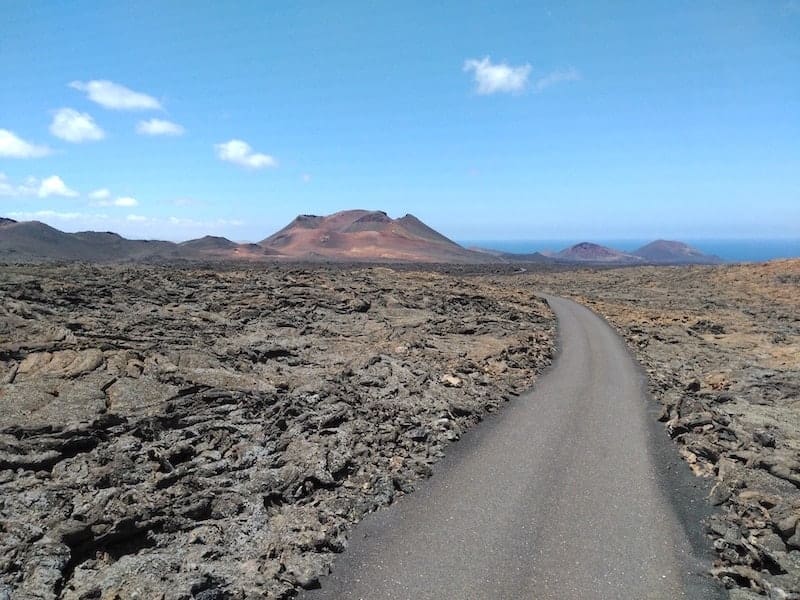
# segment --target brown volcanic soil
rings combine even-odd
[[[301,215],[284,228],[261,242],[261,246],[289,258],[315,260],[323,259],[342,261],[395,261],[437,263],[459,262],[486,263],[495,260],[491,256],[465,249],[429,227],[411,214],[395,220],[382,211],[348,210],[327,216]]]
[[[342,548],[350,524],[413,488],[448,443],[531,382],[549,362],[554,342],[551,314],[527,286],[497,286],[490,279],[378,268],[239,267],[221,270],[144,266],[38,266],[3,266],[0,270],[0,598],[163,598],[168,599],[281,598],[315,582]]]
[[[662,422],[697,475],[716,480],[709,500],[720,508],[708,527],[719,556],[716,573],[731,589],[731,598],[800,598],[800,367],[800,260],[748,265],[709,267],[653,267],[532,275],[531,287],[574,297],[603,315],[618,329],[649,374],[652,396],[663,405]]]

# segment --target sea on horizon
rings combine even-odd
[[[712,254],[730,262],[757,262],[775,259],[800,257],[800,238],[796,239],[686,239],[680,240],[708,254]],[[587,241],[627,252],[633,251],[654,240],[650,239],[542,239],[538,240],[457,240],[463,247],[474,247],[516,253],[527,253],[548,251],[557,252],[580,242]]]

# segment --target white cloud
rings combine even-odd
[[[260,169],[268,167],[277,167],[277,161],[271,156],[264,154],[254,152],[250,145],[241,140],[234,139],[227,142],[214,145],[219,159],[253,169]]]
[[[143,135],[157,136],[161,135],[176,136],[180,136],[186,131],[181,125],[165,120],[153,118],[148,120],[143,120],[138,123],[136,127],[136,132]]]
[[[135,214],[131,214],[127,215],[126,220],[130,222],[144,222],[148,220],[148,218],[144,216]]]
[[[79,195],[77,192],[69,188],[59,176],[53,175],[41,181],[37,194],[41,198],[45,198],[51,196],[74,197]]]
[[[88,195],[89,199],[94,200],[107,200],[111,195],[110,191],[106,188],[100,188],[89,193]]]
[[[135,207],[139,205],[139,201],[134,198],[128,196],[118,197],[112,200],[111,195],[109,190],[103,188],[89,194],[90,199],[94,200],[93,205],[105,207]]]
[[[557,70],[537,79],[535,82],[534,86],[537,92],[540,92],[551,86],[561,83],[573,81],[577,81],[581,79],[581,75],[579,71],[573,67],[565,69]]]
[[[17,185],[12,183],[4,173],[0,173],[0,196],[11,197],[28,197],[37,196],[40,198],[46,198],[52,196],[71,197],[75,197],[80,194],[68,187],[62,179],[58,175],[53,175],[42,180],[41,181],[34,177],[27,177],[24,183]]]
[[[493,64],[488,56],[481,59],[469,59],[465,61],[463,68],[465,72],[473,72],[477,93],[487,95],[502,92],[510,93],[522,91],[527,85],[531,69],[529,64],[518,66],[511,66],[505,63]]]
[[[68,86],[85,93],[90,100],[108,109],[123,110],[158,110],[162,108],[160,102],[155,98],[149,95],[134,91],[122,85],[106,80],[92,80],[87,82],[73,81]]]
[[[45,156],[51,153],[50,149],[45,146],[36,145],[24,140],[11,131],[6,129],[0,129],[0,157],[13,158],[35,158]]]
[[[91,116],[87,113],[81,113],[73,109],[67,108],[63,108],[56,111],[50,129],[51,133],[57,137],[73,143],[80,143],[86,141],[96,141],[104,138],[106,133],[96,124]]]

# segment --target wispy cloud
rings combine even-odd
[[[48,155],[52,152],[48,147],[31,143],[19,137],[12,131],[5,129],[0,129],[0,157],[9,158],[36,158]]]
[[[0,197],[18,197],[35,195],[36,194],[38,182],[30,177],[24,184],[15,184],[10,181],[5,173],[0,172]]]
[[[107,188],[100,188],[89,193],[88,196],[90,200],[97,200],[97,201],[110,199],[111,193]]]
[[[153,118],[148,120],[143,120],[138,123],[136,127],[136,132],[142,135],[157,136],[180,136],[186,131],[182,126],[171,121]]]
[[[127,208],[139,206],[138,200],[132,197],[127,196],[125,197],[120,197],[113,199],[108,198],[95,201],[92,204],[96,206],[107,207],[125,207]]]
[[[106,188],[101,188],[95,190],[88,194],[88,198],[91,200],[91,204],[95,206],[106,207],[135,207],[139,205],[139,203],[137,199],[130,196],[123,196],[112,199],[112,194],[110,190]]]
[[[50,126],[50,130],[53,135],[57,137],[73,143],[81,143],[87,141],[96,141],[105,138],[105,132],[96,124],[91,116],[87,113],[82,113],[70,108],[63,108],[56,111],[52,122]]]
[[[513,93],[522,91],[527,86],[531,68],[529,64],[514,66],[503,63],[492,63],[490,57],[487,56],[481,59],[467,59],[462,67],[465,72],[472,72],[477,94],[488,95],[498,93]]]
[[[488,56],[481,59],[469,59],[465,61],[463,69],[466,72],[472,72],[476,86],[475,91],[482,95],[489,95],[499,93],[519,93],[529,87],[532,68],[529,64],[514,66],[503,63],[493,63]],[[573,67],[556,70],[538,77],[533,81],[532,88],[537,93],[561,83],[581,80],[581,73]]]
[[[38,211],[24,211],[10,212],[9,214],[12,218],[23,221],[27,220],[50,219],[64,221],[72,221],[80,219],[89,219],[96,220],[105,219],[106,215],[96,215],[78,212],[67,212],[51,210],[40,210]]]
[[[574,81],[579,81],[582,77],[579,71],[573,67],[557,70],[536,79],[534,87],[537,92],[540,92],[552,86],[562,83]]]
[[[261,153],[254,152],[251,146],[247,143],[241,140],[234,139],[227,142],[214,145],[216,152],[219,159],[224,161],[233,163],[247,168],[256,169],[262,169],[268,167],[277,167],[277,162],[272,156]]]
[[[116,110],[158,110],[162,108],[161,103],[154,97],[144,93],[134,91],[121,84],[106,80],[92,80],[85,82],[73,81],[68,86],[85,93],[90,100],[106,108]]]
[[[69,197],[75,197],[79,196],[78,192],[68,187],[60,176],[53,175],[42,180],[32,177],[26,178],[24,182],[19,184],[12,183],[4,173],[0,173],[0,197],[10,197],[14,198],[31,197],[47,198],[52,196]]]

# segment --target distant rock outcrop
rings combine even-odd
[[[682,264],[716,264],[724,262],[717,256],[707,254],[682,242],[665,240],[655,240],[632,253],[648,262],[657,263]]]

